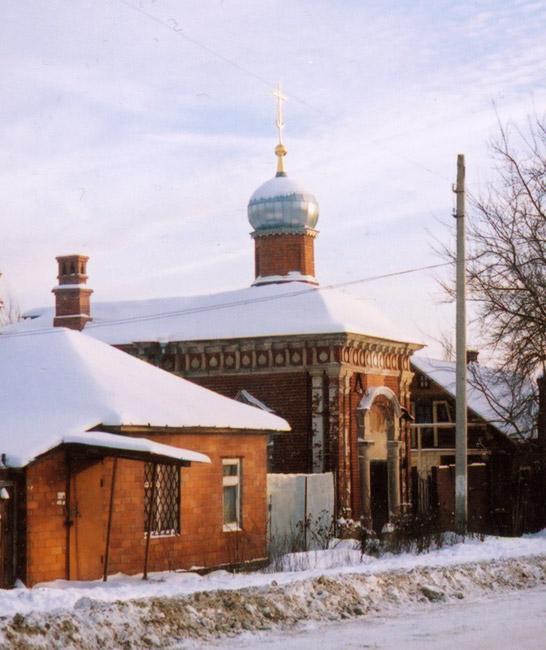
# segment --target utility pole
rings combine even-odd
[[[456,456],[455,479],[455,531],[464,535],[467,531],[468,508],[467,487],[467,371],[466,346],[466,265],[465,242],[465,168],[464,155],[459,154],[457,160],[457,181],[455,190],[456,196],[457,243],[456,272]]]

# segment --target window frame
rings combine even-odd
[[[411,407],[412,413],[415,419],[415,423],[412,427],[411,436],[411,449],[453,449],[453,445],[440,445],[440,437],[444,438],[446,430],[449,438],[453,437],[454,442],[455,428],[449,400],[438,396],[436,399],[432,398],[418,398],[412,401]],[[432,446],[427,446],[422,444],[423,436],[429,438],[432,434]],[[422,420],[421,413],[428,411],[430,415]],[[443,410],[447,419],[440,419]],[[419,426],[428,424],[430,426]]]
[[[242,530],[242,458],[231,457],[229,458],[222,458],[222,528],[224,532],[237,531]],[[235,508],[236,514],[235,520],[226,522],[226,511],[225,500],[226,488],[232,488],[236,488]],[[236,467],[236,474],[224,475],[224,467]]]

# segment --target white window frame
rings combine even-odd
[[[223,521],[223,531],[234,531],[241,530],[241,485],[242,463],[240,458],[222,458],[222,484],[223,488],[222,495],[223,498],[225,488],[230,487],[236,487],[236,520],[232,522],[227,522]],[[237,470],[235,475],[225,475],[223,474],[225,466],[236,466]],[[225,512],[223,509],[223,517],[225,517]]]

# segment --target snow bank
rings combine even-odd
[[[292,571],[281,573],[232,574],[219,570],[203,577],[195,573],[172,573],[152,574],[150,581],[143,581],[137,577],[115,576],[106,583],[56,581],[27,589],[22,586],[14,590],[0,592],[0,650],[26,648],[54,650],[84,647],[88,650],[138,648],[179,648],[184,639],[209,639],[246,630],[283,629],[304,620],[333,620],[364,615],[370,612],[413,606],[432,607],[434,603],[502,589],[521,589],[546,583],[546,531],[522,538],[488,538],[483,542],[470,540],[421,556],[407,554],[382,558],[360,557],[360,553],[347,542],[335,549],[291,556]]]
[[[34,611],[48,612],[58,609],[72,609],[81,598],[91,598],[96,601],[112,602],[143,598],[176,597],[204,591],[221,590],[235,590],[253,587],[267,587],[274,581],[281,586],[303,580],[311,579],[324,575],[328,577],[351,574],[375,575],[397,571],[408,571],[419,568],[439,568],[474,563],[540,556],[546,557],[546,530],[539,533],[518,538],[486,537],[483,542],[476,539],[469,539],[426,554],[418,555],[409,554],[387,555],[380,558],[362,556],[352,541],[342,542],[337,547],[326,551],[313,551],[284,556],[282,572],[231,573],[221,570],[202,576],[197,573],[188,572],[182,573],[174,572],[152,573],[149,580],[143,582],[142,575],[129,576],[119,575],[109,577],[108,583],[101,580],[85,582],[59,580],[41,584],[29,589],[22,586],[14,590],[0,590],[0,616],[11,616],[17,613],[25,614]]]
[[[133,648],[168,649],[195,647],[194,640],[206,641],[250,631],[272,630],[281,631],[293,628],[303,621],[325,622],[358,617],[378,612],[385,613],[406,608],[433,608],[439,603],[496,591],[535,587],[546,584],[546,557],[529,558],[452,566],[434,566],[372,574],[360,573],[323,575],[313,578],[290,582],[281,587],[274,578],[265,586],[230,590],[196,591],[192,595],[103,602],[94,600],[95,593],[80,598],[72,608],[46,613],[17,614],[0,620],[0,650],[14,650],[21,649],[68,650],[84,648],[88,650],[129,650]],[[201,587],[208,581],[202,578]]]

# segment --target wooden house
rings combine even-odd
[[[525,417],[525,409],[521,408],[521,401],[525,396],[515,395],[505,374],[477,364],[477,353],[469,350],[467,376],[467,441],[469,520],[470,530],[509,534],[520,531],[520,501],[525,489],[526,443],[532,435],[533,418]],[[423,512],[439,506],[445,527],[453,527],[455,467],[455,362],[416,356],[412,358],[413,380],[411,386],[411,410],[414,420],[411,429],[413,500],[418,510]]]

